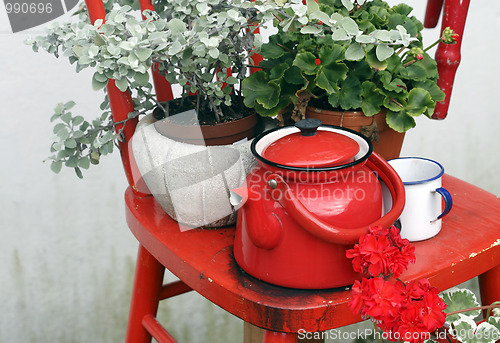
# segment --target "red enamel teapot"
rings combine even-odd
[[[306,119],[293,126],[279,128],[267,131],[254,139],[250,149],[260,164],[247,175],[246,186],[231,192],[231,203],[239,208],[234,246],[234,256],[240,267],[254,277],[273,284],[293,288],[320,289],[351,285],[360,275],[354,272],[350,260],[346,258],[346,251],[372,226],[390,227],[399,217],[404,207],[405,196],[403,183],[397,174],[387,162],[374,152],[370,141],[359,133],[345,128],[323,125],[316,119]],[[381,181],[385,184],[392,197],[393,207],[384,215]]]

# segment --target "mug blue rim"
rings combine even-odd
[[[431,178],[422,180],[406,182],[402,181],[404,185],[411,185],[422,184],[441,178],[444,173],[444,167],[438,162],[434,160],[428,158],[418,157],[413,157],[410,156],[406,157],[401,157],[388,160],[388,162],[396,160],[410,159],[419,160],[423,160],[431,162],[435,164],[440,168],[440,172],[435,176]],[[390,166],[394,168],[392,165]]]

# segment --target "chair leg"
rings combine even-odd
[[[481,301],[483,305],[488,305],[496,301],[500,301],[500,264],[494,268],[484,273],[479,276],[479,283],[480,289]]]
[[[165,267],[158,262],[142,245],[139,245],[132,295],[126,338],[125,343],[151,343],[151,335],[147,332],[142,323],[144,317],[148,315],[156,316],[163,282]]]

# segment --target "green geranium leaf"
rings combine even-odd
[[[417,116],[422,114],[426,111],[428,107],[432,107],[435,105],[429,92],[424,89],[420,88],[413,88],[409,93],[406,107],[405,108],[408,113],[413,116]]]
[[[344,51],[341,45],[336,44],[334,45],[323,45],[320,49],[319,54],[319,58],[324,66],[328,66],[328,65],[339,61],[344,58]]]
[[[329,104],[334,108],[340,107],[339,106],[340,97],[339,99],[339,94],[338,92],[336,93],[331,93],[333,94],[329,95],[328,100]]]
[[[349,78],[341,83],[341,89],[339,93],[339,103],[341,108],[345,110],[352,110],[360,108],[362,103],[362,99],[361,96],[363,91],[360,82],[355,78]]]
[[[406,99],[401,97],[401,95],[396,93],[390,92],[384,92],[385,96],[386,95],[384,99],[383,106],[392,111],[397,112],[402,111],[406,104]]]
[[[242,81],[242,91],[244,95],[244,104],[250,108],[254,107],[256,103],[262,105],[263,108],[270,109],[277,105],[279,101],[280,92],[281,90],[279,85],[275,82],[269,81],[266,74],[262,70],[254,73]]]
[[[445,313],[453,312],[459,310],[480,306],[475,295],[473,292],[467,289],[457,289],[442,293],[442,298],[448,307],[445,309]],[[460,314],[463,318],[465,316],[472,318],[473,319],[480,315],[480,310],[476,310]],[[453,322],[459,319],[460,315],[456,314],[446,317],[446,322],[451,324]]]
[[[376,74],[380,77],[380,78],[383,88],[389,91],[397,93],[406,93],[407,86],[401,79],[397,78],[392,80],[392,74],[386,71],[381,71]]]
[[[428,80],[425,81],[417,82],[414,83],[414,87],[417,88],[422,88],[428,91],[435,102],[445,101],[445,94],[434,81]]]
[[[438,79],[437,65],[435,61],[428,54],[424,53],[423,59],[414,63],[410,65],[405,68],[407,78],[412,79],[416,81],[424,81],[428,79]]]
[[[324,67],[321,67],[317,74],[315,81],[318,87],[322,88],[329,94],[336,93],[339,89],[339,82],[345,79],[347,75],[348,69],[346,65],[342,63],[335,63]]]
[[[298,67],[303,72],[307,75],[311,75],[316,74],[317,66],[315,62],[316,58],[312,53],[308,52],[303,52],[305,53],[298,53],[293,62],[293,65]]]
[[[277,35],[273,35],[269,37],[269,42],[265,44],[262,45],[261,50],[261,55],[266,59],[276,59],[284,55],[286,51],[280,46],[284,46]]]
[[[288,96],[287,98],[283,98],[276,106],[270,109],[265,109],[262,105],[258,104],[256,104],[255,109],[258,114],[262,116],[269,117],[273,117],[279,114],[280,111],[284,108],[285,108],[293,102],[291,100]]]
[[[404,16],[398,13],[391,13],[388,17],[388,27],[395,30],[398,25],[403,25],[405,21],[406,16]]]
[[[292,66],[284,72],[284,80],[288,83],[294,85],[303,85],[305,81],[301,73],[299,68],[295,66]]]
[[[374,72],[373,70],[365,61],[361,60],[362,61],[353,62],[349,63],[349,77],[354,76],[352,77],[358,78],[361,82],[367,80],[372,80],[373,78]]]
[[[413,8],[407,5],[402,3],[397,5],[392,8],[393,11],[402,15],[406,17],[407,16],[412,12]]]
[[[383,103],[383,97],[381,93],[377,88],[374,82],[366,81],[362,83],[363,95],[363,101],[361,105],[361,108],[366,116],[371,116],[376,114],[381,111],[381,107]]]
[[[280,81],[283,77],[286,71],[289,67],[290,66],[286,63],[281,63],[272,68],[269,75],[269,79],[272,80],[276,80]]]
[[[414,118],[405,111],[397,111],[388,110],[386,120],[389,127],[398,132],[405,132],[410,129],[416,126]]]

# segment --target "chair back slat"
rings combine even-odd
[[[456,73],[461,60],[461,47],[464,29],[468,11],[470,0],[428,0],[424,24],[425,27],[432,28],[437,25],[441,11],[443,9],[441,32],[448,26],[458,35],[456,44],[444,44],[442,41],[438,46],[435,57],[437,64],[439,78],[437,83],[441,90],[445,92],[446,96],[445,100],[437,103],[433,115],[433,119],[445,119],[447,115],[454,82]]]
[[[138,122],[138,118],[127,120],[126,124],[117,124],[115,127],[116,132],[120,133],[121,137],[118,144],[125,173],[129,184],[136,195],[143,196],[150,193],[140,177],[137,176],[140,175],[131,150],[129,142],[135,131],[136,126]],[[128,119],[129,113],[133,112],[134,108],[131,95],[128,90],[123,92],[118,89],[114,80],[109,80],[107,84],[106,88],[111,109],[112,117],[114,123],[118,123]],[[99,19],[105,20],[106,13],[102,0],[86,0],[87,10],[92,23]]]

